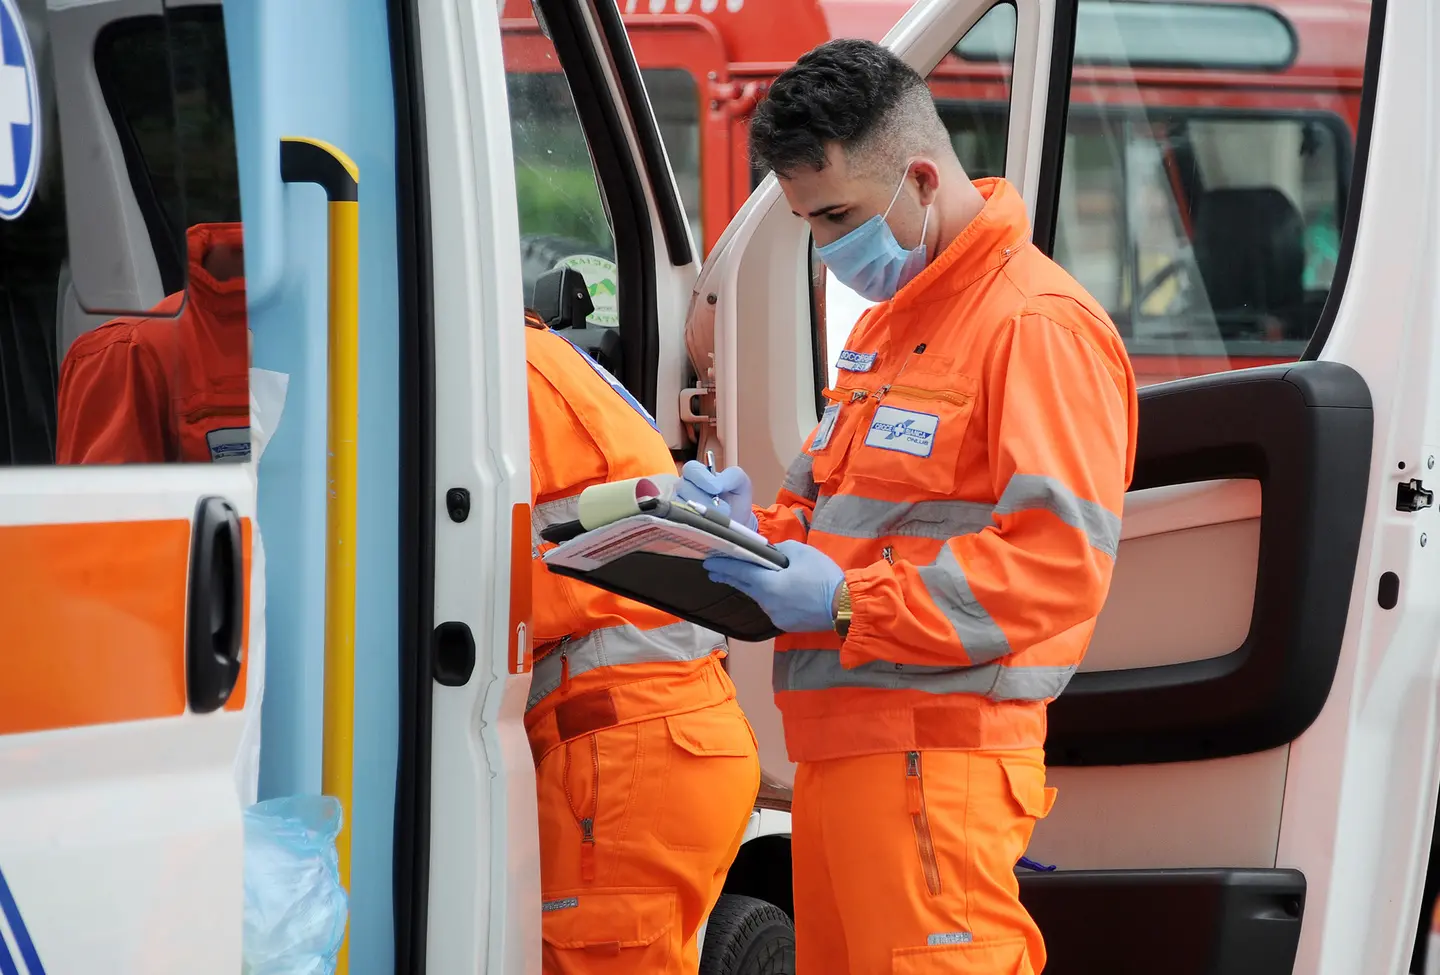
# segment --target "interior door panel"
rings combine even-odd
[[[1050,816],[1038,824],[1029,856],[1059,868],[1050,873],[1022,873],[1022,897],[1043,929],[1051,952],[1047,973],[1092,972],[1096,944],[1110,944],[1108,972],[1152,971],[1161,944],[1167,972],[1290,972],[1298,942],[1306,882],[1298,871],[1275,868],[1290,745],[1321,712],[1337,668],[1366,503],[1373,421],[1370,393],[1359,373],[1341,363],[1311,361],[1210,375],[1141,389],[1138,455],[1111,592],[1082,670],[1051,708],[1047,756],[1059,798]],[[1181,949],[1203,931],[1194,953]]]

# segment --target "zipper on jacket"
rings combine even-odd
[[[567,804],[581,831],[580,863],[582,881],[594,881],[596,872],[595,857],[596,844],[594,832],[594,821],[598,811],[598,794],[600,771],[598,752],[598,742],[595,733],[588,736],[593,768],[587,815],[576,807],[570,785],[571,750],[573,742],[566,742],[563,775],[563,786]]]
[[[911,751],[906,754],[906,779],[908,807],[916,840],[918,852],[929,895],[937,896],[942,892],[937,859],[925,804],[920,764],[920,752]]]
[[[562,637],[556,649],[560,653],[561,665],[561,675],[559,691],[563,694],[568,694],[570,687],[570,672],[567,645],[572,639],[569,635]]]
[[[877,391],[875,398],[878,403],[890,392],[897,392],[911,398],[946,401],[958,406],[963,405],[968,401],[969,397],[963,394],[948,390],[933,390],[912,386],[893,384],[886,384]]]
[[[885,546],[882,550],[882,556],[886,562],[892,565],[894,564],[893,553],[893,546]]]

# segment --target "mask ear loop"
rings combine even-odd
[[[884,214],[881,219],[888,219],[888,216],[902,191],[909,174],[909,167],[907,163],[906,171],[902,174],[902,178],[897,186],[890,202]]]

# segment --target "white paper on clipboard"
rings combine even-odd
[[[709,532],[648,514],[637,514],[582,534],[545,553],[545,562],[585,571],[591,571],[632,552],[644,551],[656,554],[701,560],[716,555],[731,557],[772,569],[780,567],[756,553]]]

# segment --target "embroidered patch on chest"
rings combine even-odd
[[[860,373],[869,372],[874,366],[878,353],[863,353],[850,350],[843,350],[839,355],[836,365],[837,369]]]
[[[928,457],[932,450],[939,423],[939,416],[886,406],[882,406],[877,409],[864,441],[865,445],[901,452],[920,457]]]
[[[212,462],[244,462],[249,460],[251,452],[251,440],[249,425],[241,427],[229,427],[207,431],[206,438]]]
[[[833,432],[840,408],[839,404],[831,404],[825,408],[818,428],[810,447],[811,453],[821,451],[828,443]]]

